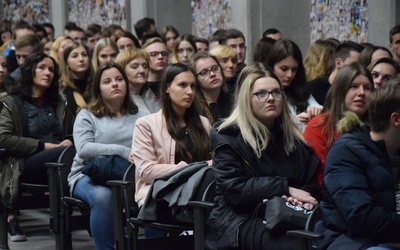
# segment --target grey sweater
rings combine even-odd
[[[131,147],[134,127],[138,118],[150,114],[142,109],[141,108],[137,114],[128,114],[118,118],[106,116],[99,118],[95,116],[87,109],[83,109],[79,113],[76,118],[74,125],[73,134],[74,141],[77,153],[74,159],[68,179],[71,194],[76,182],[85,175],[81,172],[84,165],[88,160],[98,157],[116,155],[128,160],[129,154]]]

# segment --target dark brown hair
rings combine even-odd
[[[290,40],[284,39],[278,41],[273,45],[267,59],[266,63],[273,71],[275,64],[289,57],[293,57],[298,64],[297,72],[295,76],[289,86],[283,88],[290,104],[294,106],[297,114],[303,112],[307,109],[308,105],[308,100],[310,96],[310,90],[307,85],[305,70],[303,63],[303,58],[300,49],[297,44]]]
[[[185,72],[190,72],[195,75],[190,67],[180,63],[167,66],[161,78],[161,94],[160,92],[162,107],[162,112],[166,122],[168,132],[176,142],[176,151],[178,155],[182,155],[186,162],[192,162],[192,156],[187,149],[184,136],[180,132],[181,128],[179,123],[180,117],[174,110],[172,101],[166,89],[169,87],[176,76]],[[190,136],[193,142],[193,151],[198,153],[204,160],[209,159],[209,136],[201,121],[200,116],[195,106],[195,102],[193,102],[191,106],[187,109],[183,118],[188,130]]]
[[[130,96],[129,87],[129,82],[127,77],[123,69],[117,64],[113,62],[108,62],[99,67],[94,77],[94,81],[91,87],[91,101],[88,106],[90,111],[97,117],[109,116],[112,117],[115,115],[108,109],[101,96],[100,85],[101,77],[104,71],[112,68],[116,68],[121,74],[126,84],[126,92],[123,104],[121,109],[121,113],[124,114],[130,113],[135,115],[138,111],[138,108],[133,102]]]

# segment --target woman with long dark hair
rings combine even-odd
[[[283,39],[276,42],[273,46],[267,58],[267,64],[279,78],[285,92],[291,113],[304,126],[311,118],[320,113],[322,106],[317,103],[314,97],[310,94],[310,90],[307,84],[305,69],[303,63],[303,58],[299,47],[292,41],[287,39]]]

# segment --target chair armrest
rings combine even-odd
[[[217,204],[213,202],[199,201],[189,201],[188,204],[188,206],[204,208],[212,208],[216,207]]]
[[[71,204],[73,204],[79,207],[86,209],[90,209],[90,206],[85,202],[79,199],[72,197],[63,197],[60,199],[64,202]]]
[[[47,162],[46,161],[45,166],[50,169],[54,168],[58,169],[56,168],[62,168],[66,167],[66,164],[64,163],[51,162]]]
[[[324,238],[324,235],[319,233],[311,232],[313,231],[299,230],[290,230],[286,232],[286,235],[289,236],[293,237],[302,238],[309,240],[319,240]]]
[[[131,184],[133,182],[129,181],[115,180],[109,180],[111,181],[107,181],[106,184],[110,186],[127,186]]]

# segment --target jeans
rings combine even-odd
[[[112,193],[110,188],[106,186],[97,185],[93,184],[93,183],[89,177],[85,175],[84,177],[77,182],[73,190],[73,196],[84,201],[90,205],[90,226],[92,234],[97,250],[105,250],[114,249],[114,225],[113,220]]]
[[[380,245],[372,247],[370,247],[366,250],[399,250],[400,248],[395,246],[388,246],[384,244],[380,244]]]

